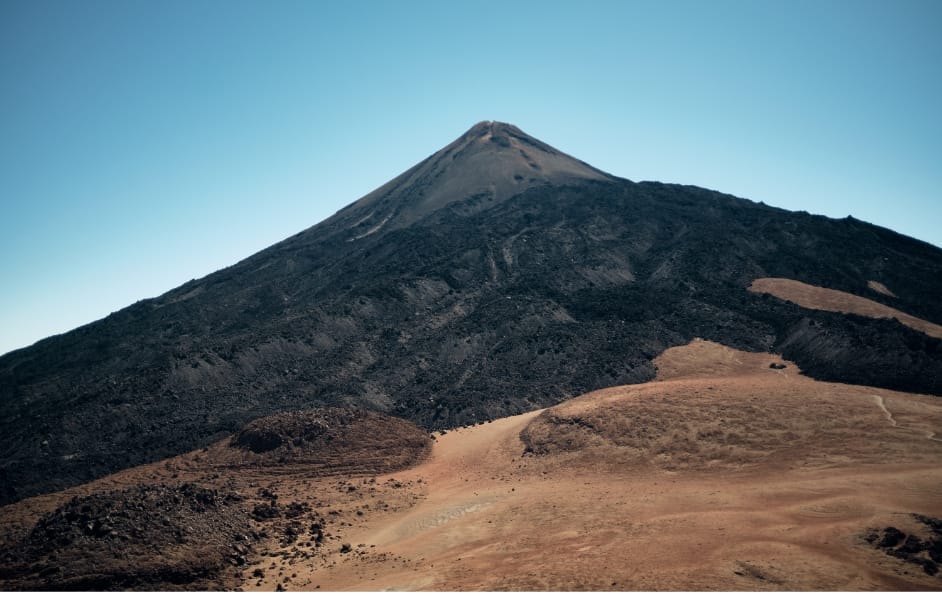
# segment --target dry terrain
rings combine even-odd
[[[136,468],[60,494],[30,499],[0,510],[0,521],[23,534],[43,516],[72,498],[145,483],[194,482],[243,497],[242,510],[251,514],[252,529],[245,546],[236,545],[212,586],[256,590],[561,590],[941,590],[942,521],[942,402],[934,397],[815,381],[801,375],[796,366],[774,355],[743,352],[700,340],[667,351],[655,360],[658,372],[655,382],[596,391],[551,408],[445,433],[435,439],[430,456],[408,469],[384,474],[381,464],[368,471],[336,466],[336,472],[274,449],[281,461],[241,465],[231,457],[240,437],[166,462]],[[419,438],[405,428],[395,430],[411,440],[409,453],[392,453],[388,459],[396,467],[426,454]]]
[[[595,392],[553,408],[448,433],[437,441],[430,461],[395,478],[423,484],[425,498],[413,508],[366,521],[348,536],[352,542],[367,545],[352,553],[336,553],[326,568],[286,568],[284,574],[299,573],[291,585],[302,589],[349,590],[412,589],[451,590],[853,590],[942,588],[941,576],[928,574],[920,564],[887,555],[868,541],[890,526],[931,541],[933,531],[910,514],[942,517],[942,445],[933,434],[942,427],[942,406],[936,398],[813,381],[801,376],[795,366],[770,355],[741,353],[706,341],[670,350],[658,360],[658,381]],[[259,587],[271,589],[277,577]]]

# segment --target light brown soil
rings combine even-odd
[[[227,586],[247,590],[445,590],[942,590],[942,573],[931,577],[920,566],[889,556],[866,541],[872,529],[892,526],[908,533],[919,529],[913,513],[942,518],[942,409],[939,398],[815,381],[802,376],[794,365],[774,355],[745,353],[699,340],[659,356],[657,381],[594,392],[552,408],[439,435],[428,460],[411,469],[381,476],[322,476],[300,464],[275,468],[249,467],[232,474],[211,464],[212,449],[122,473],[96,483],[98,488],[176,474],[179,478],[224,483],[257,500],[256,492],[278,493],[278,503],[305,502],[312,508],[302,519],[322,520],[326,535],[319,546],[308,533],[285,545],[285,518],[255,523],[268,534],[241,568],[232,567]],[[0,510],[0,523],[17,514],[24,520],[68,496],[61,494],[34,499]]]
[[[872,548],[864,539],[869,528],[913,525],[910,513],[942,516],[942,444],[931,434],[942,429],[942,402],[936,398],[813,381],[801,376],[791,362],[782,371],[768,368],[779,357],[739,352],[708,342],[696,342],[660,356],[658,382],[595,392],[550,409],[451,432],[437,440],[430,461],[394,477],[423,484],[424,497],[416,506],[387,515],[368,516],[345,539],[364,546],[347,553],[333,552],[322,566],[285,567],[282,578],[297,574],[286,587],[307,590],[823,590],[941,589],[941,579]],[[528,454],[520,433],[543,437],[543,454]],[[273,589],[281,579],[277,576],[243,588]]]
[[[868,283],[868,287],[872,290],[884,295],[892,297],[896,297],[897,296],[882,283],[871,279]]]
[[[794,280],[782,278],[760,278],[753,281],[748,289],[753,292],[766,293],[806,308],[844,313],[850,313],[873,318],[894,318],[903,324],[933,337],[942,338],[942,326],[916,317],[871,300],[845,292],[811,285]],[[882,293],[893,296],[885,287],[875,282],[869,282],[871,288]]]

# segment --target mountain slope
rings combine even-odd
[[[372,412],[343,409],[281,414],[259,420],[208,447],[0,509],[0,590],[109,589],[370,591],[391,590],[939,590],[942,536],[942,399],[862,386],[814,381],[777,354],[740,352],[712,342],[698,341],[666,350],[655,361],[657,376],[653,382],[598,390],[546,409],[430,436],[410,423]]]
[[[118,469],[206,445],[262,415],[320,405],[360,405],[401,415],[432,430],[533,410],[591,390],[653,379],[652,359],[665,349],[701,337],[750,351],[778,350],[815,378],[942,395],[942,349],[940,341],[893,321],[811,310],[746,289],[757,277],[787,278],[859,295],[930,322],[942,323],[942,250],[855,219],[836,220],[786,211],[695,187],[616,180],[504,124],[484,122],[394,181],[320,223],[234,265],[78,329],[0,358],[0,395],[5,413],[0,426],[0,503],[75,484]],[[880,283],[894,295],[874,291],[870,282]]]

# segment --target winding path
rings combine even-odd
[[[895,419],[892,414],[886,407],[884,397],[874,394],[872,396],[877,406],[882,410],[891,426],[895,427],[899,427],[898,423]],[[937,438],[935,432],[931,431],[926,431],[925,438],[932,441],[942,442],[942,439]]]
[[[886,408],[884,399],[882,396],[874,394],[873,397],[877,406],[882,410],[890,424],[894,427],[899,427],[897,422],[892,415],[890,411]]]

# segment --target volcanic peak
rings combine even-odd
[[[471,210],[480,211],[504,201],[534,186],[550,184],[558,185],[587,180],[615,180],[611,176],[530,136],[514,125],[495,121],[483,121],[476,124],[450,144],[391,181],[342,210],[328,221],[346,228],[349,241],[357,240],[384,230],[406,227],[453,203],[465,201]]]

